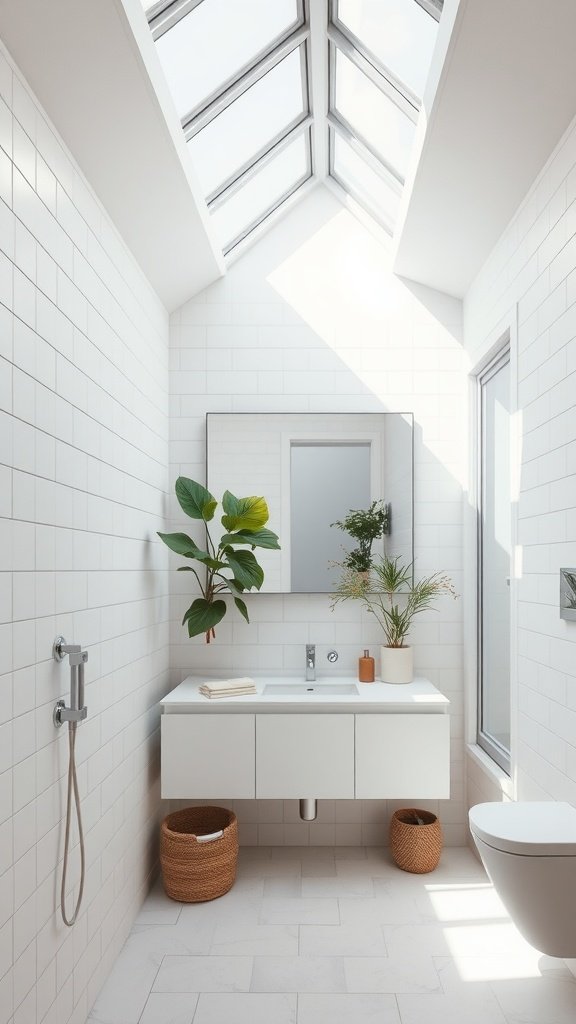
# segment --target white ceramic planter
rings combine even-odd
[[[413,651],[410,646],[400,647],[396,647],[380,646],[380,677],[382,682],[397,684],[410,683],[413,679]]]

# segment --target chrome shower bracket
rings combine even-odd
[[[58,729],[66,722],[77,723],[87,718],[87,708],[84,704],[84,666],[88,659],[88,652],[82,650],[80,645],[68,645],[64,637],[60,635],[55,638],[52,648],[52,655],[55,661],[61,663],[68,654],[70,663],[71,677],[70,708],[62,699],[56,702],[53,712],[53,723]]]

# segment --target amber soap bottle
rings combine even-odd
[[[359,657],[358,674],[358,681],[366,683],[373,682],[375,679],[375,659],[369,655],[369,650],[365,648],[363,657]]]

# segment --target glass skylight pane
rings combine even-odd
[[[305,111],[302,70],[303,48],[298,47],[237,99],[195,136],[188,143],[205,195],[210,195],[276,138],[300,120]]]
[[[414,123],[339,50],[335,50],[336,69],[335,74],[335,103],[336,109],[354,132],[360,136],[388,166],[404,178],[408,162],[415,129]]]
[[[255,60],[262,51],[267,51],[278,38],[287,34],[298,22],[298,8],[296,0],[242,0],[204,0],[157,40],[158,53],[180,117],[184,118],[199,104]]]
[[[337,17],[377,59],[408,87],[417,97],[422,97],[438,29],[438,22],[414,0],[339,0],[337,7]]]
[[[267,163],[222,205],[213,210],[212,214],[216,230],[224,250],[228,250],[233,242],[246,233],[278,205],[280,201],[308,176],[309,170],[308,152],[309,140],[309,131],[300,135]]]
[[[333,170],[335,175],[346,190],[372,211],[377,218],[392,228],[397,218],[400,198],[393,190],[355,151],[338,133],[334,133]]]

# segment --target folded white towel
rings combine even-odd
[[[254,679],[247,677],[236,678],[223,680],[207,680],[202,683],[200,687],[201,691],[207,691],[214,693],[225,691],[233,691],[241,689],[251,688],[255,693],[256,689]]]
[[[201,684],[198,691],[204,696],[211,699],[252,694],[256,694],[257,690],[254,680],[248,677],[239,677],[239,678],[224,680],[209,680]]]
[[[220,690],[216,693],[210,693],[210,691],[204,689],[201,685],[200,692],[203,697],[208,697],[209,700],[218,700],[222,697],[241,697],[256,693],[256,689],[247,688],[244,690]]]

